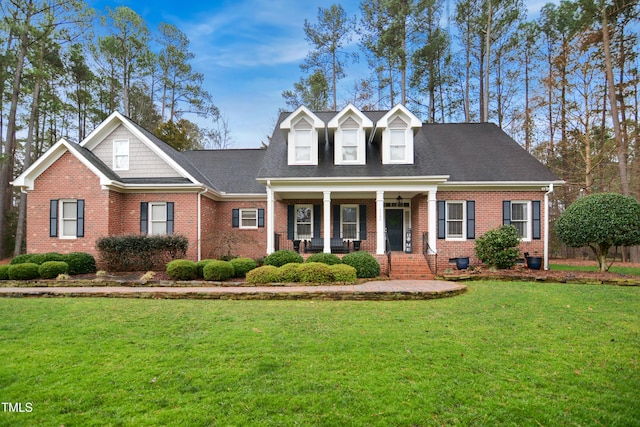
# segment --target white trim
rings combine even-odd
[[[525,220],[519,220],[515,222],[521,223],[525,223],[526,231],[526,236],[520,237],[521,241],[526,242],[532,241],[532,233],[533,229],[532,224],[532,205],[530,200],[510,200],[510,224],[513,225],[513,208],[514,204],[525,205],[527,211]]]
[[[314,209],[312,204],[295,204],[294,207],[294,240],[305,240],[316,237],[321,237],[313,235],[314,213]],[[298,232],[298,208],[308,208],[310,213],[309,218],[309,234],[300,236]],[[300,222],[300,224],[307,224],[307,222]]]
[[[238,221],[239,219],[238,225],[240,229],[258,229],[258,208],[239,208],[238,213]],[[251,226],[247,226],[243,225],[243,213],[246,212],[251,212],[255,213],[255,218],[252,219],[255,221],[255,225]],[[251,220],[251,218],[248,219]]]
[[[335,129],[334,140],[334,163],[337,165],[362,165],[366,164],[366,129],[371,129],[374,123],[358,109],[354,105],[350,103],[328,122],[327,127],[330,129]],[[358,125],[358,129],[346,129],[349,131],[354,131],[356,140],[356,160],[343,160],[343,153],[344,145],[343,145],[345,129],[342,128],[342,124],[351,117]]]
[[[148,202],[148,216],[147,235],[166,235],[167,224],[168,220],[167,215],[167,202]],[[164,207],[164,220],[154,220],[153,215],[153,206]],[[158,233],[153,233],[153,224],[164,224],[164,232]]]
[[[348,240],[361,240],[360,231],[360,206],[357,204],[340,204],[340,238]],[[355,237],[344,237],[344,226],[345,224],[344,219],[344,215],[343,208],[351,208],[355,209]],[[349,222],[348,224],[353,224],[353,222]]]
[[[112,160],[113,170],[116,171],[124,171],[129,170],[130,158],[130,141],[127,139],[114,139],[112,146],[113,156]],[[119,162],[116,160],[120,157],[126,158],[126,166],[118,167]],[[126,155],[118,152],[118,147],[124,151],[125,143],[126,145]]]
[[[445,200],[445,241],[463,241],[467,240],[466,220],[467,218],[467,205],[466,201],[458,200]],[[462,204],[462,217],[461,221],[462,225],[462,235],[458,237],[451,237],[449,234],[449,204]]]
[[[70,240],[77,239],[77,223],[78,219],[77,214],[77,199],[58,199],[58,227],[59,231],[58,234],[58,238],[64,240]],[[64,214],[64,205],[65,203],[74,205],[75,216],[72,218],[65,219]],[[73,234],[67,236],[64,232],[64,225],[65,221],[73,221],[75,225]]]

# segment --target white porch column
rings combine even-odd
[[[330,227],[331,223],[330,218],[331,211],[330,207],[331,199],[331,193],[328,191],[324,191],[323,194],[323,246],[324,244],[323,253],[331,253],[330,242],[331,231]]]
[[[431,249],[431,253],[437,253],[437,246],[436,248],[437,240],[437,201],[436,196],[438,191],[434,189],[429,191],[428,196],[428,244]]]
[[[381,255],[385,253],[385,236],[384,205],[384,191],[380,190],[376,192],[376,254]]]
[[[267,184],[267,208],[266,212],[267,230],[267,254],[273,253],[275,249],[274,238],[275,240],[274,229],[275,225],[274,220],[274,194],[272,188]]]

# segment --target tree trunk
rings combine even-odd
[[[488,2],[488,15],[487,22],[486,39],[485,58],[486,62],[485,71],[485,82],[483,92],[484,92],[483,99],[483,117],[481,121],[486,123],[489,119],[489,80],[490,58],[491,38],[492,16],[492,4],[490,0]]]

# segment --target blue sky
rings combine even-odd
[[[310,47],[304,37],[303,25],[305,18],[313,23],[317,22],[318,7],[326,8],[338,1],[312,0],[240,0],[206,1],[128,0],[123,1],[101,0],[89,0],[91,6],[101,11],[107,6],[114,8],[121,5],[129,6],[144,18],[153,33],[160,22],[166,22],[174,25],[187,35],[191,42],[191,51],[195,53],[194,68],[205,75],[205,89],[211,93],[215,104],[228,120],[234,148],[245,148],[258,147],[272,133],[279,109],[287,107],[281,95],[283,91],[291,89],[302,75],[299,66],[304,60]],[[350,16],[358,14],[360,1],[348,0],[340,3]],[[535,16],[546,0],[527,2],[530,16]],[[345,88],[353,85],[347,79],[340,84]],[[366,77],[360,73],[352,73],[357,78]],[[361,59],[360,68],[365,61]]]

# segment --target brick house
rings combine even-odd
[[[118,112],[112,114],[80,144],[60,140],[12,183],[28,194],[27,223],[27,253],[85,251],[95,254],[95,240],[101,236],[136,233],[177,233],[189,238],[188,256],[195,260],[230,254],[258,258],[279,249],[344,253],[358,249],[372,252],[387,269],[388,263],[408,269],[412,261],[425,270],[447,268],[454,257],[469,256],[474,264],[474,238],[504,223],[514,224],[522,237],[521,250],[547,257],[548,219],[548,195],[561,181],[494,124],[424,124],[401,104],[388,111],[362,112],[351,104],[338,112],[313,112],[302,106],[292,113],[282,113],[267,149],[202,150],[178,152]]]

